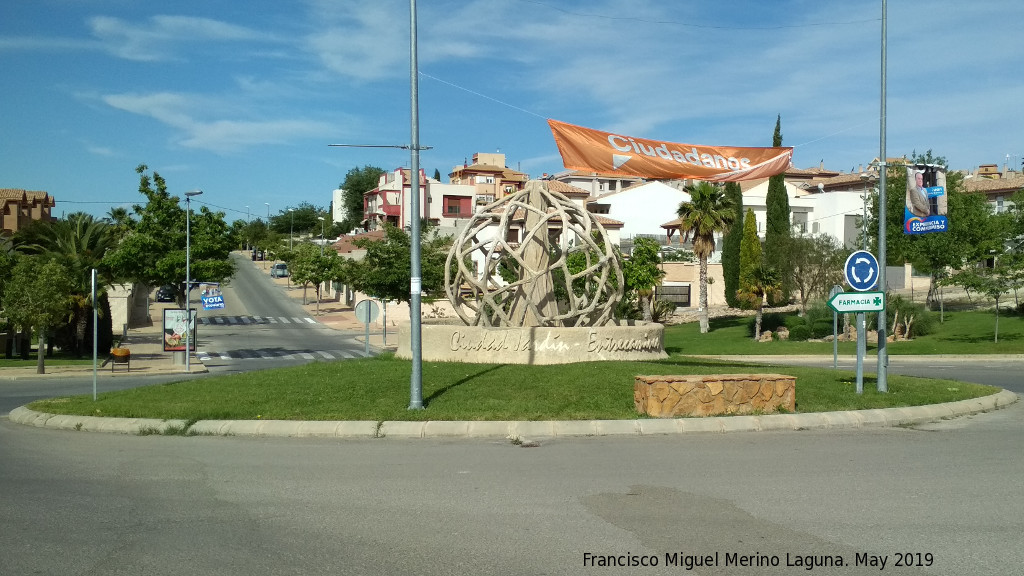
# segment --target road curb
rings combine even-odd
[[[904,426],[981,413],[1007,407],[1020,399],[1008,389],[989,396],[934,405],[836,412],[665,419],[550,421],[357,421],[203,420],[188,426],[187,421],[134,418],[113,418],[90,416],[60,415],[37,412],[22,406],[11,411],[8,417],[12,423],[49,429],[128,434],[177,434],[266,437],[376,438],[505,438],[519,441],[555,437],[620,436],[661,436],[679,434],[817,430]]]

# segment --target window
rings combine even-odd
[[[443,212],[444,216],[457,218],[462,217],[468,217],[472,214],[471,204],[472,200],[470,197],[450,196],[443,196]]]

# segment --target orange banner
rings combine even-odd
[[[791,165],[792,147],[746,147],[704,146],[649,140],[590,129],[549,119],[549,124],[566,168],[610,174],[621,174],[653,179],[680,179],[687,178],[715,182],[743,181],[769,177],[783,172]]]

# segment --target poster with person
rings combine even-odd
[[[186,309],[163,309],[163,348],[165,352],[172,351],[185,351],[186,329]],[[195,330],[197,310],[191,308],[191,321],[188,325],[189,350],[193,352],[196,350],[196,334]]]
[[[945,167],[931,164],[915,164],[906,166],[907,183],[904,222],[904,233],[912,235],[946,231],[948,229],[946,183]]]
[[[205,282],[200,284],[201,298],[204,310],[224,309],[225,304],[219,283],[211,283]]]

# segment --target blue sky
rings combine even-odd
[[[331,148],[328,143],[400,145],[410,143],[409,1],[405,0],[340,0],[215,2],[126,0],[34,0],[0,5],[0,63],[5,76],[0,94],[0,187],[49,191],[57,200],[56,214],[84,211],[97,215],[141,201],[135,167],[142,162],[162,175],[175,195],[202,188],[201,203],[226,212],[228,220],[277,214],[304,201],[324,207],[349,168],[370,164],[389,170],[411,164],[407,150]],[[879,153],[881,2],[800,0],[714,2],[710,0],[423,0],[419,2],[420,130],[422,168],[443,176],[477,152],[504,152],[508,165],[537,177],[563,169],[545,117],[651,139],[709,145],[770,146],[776,115],[781,115],[784,145],[795,147],[794,165],[850,171]],[[1023,3],[987,0],[969,3],[935,0],[888,2],[887,151],[890,157],[933,149],[956,170],[1009,161],[1019,167],[1024,152]]]

